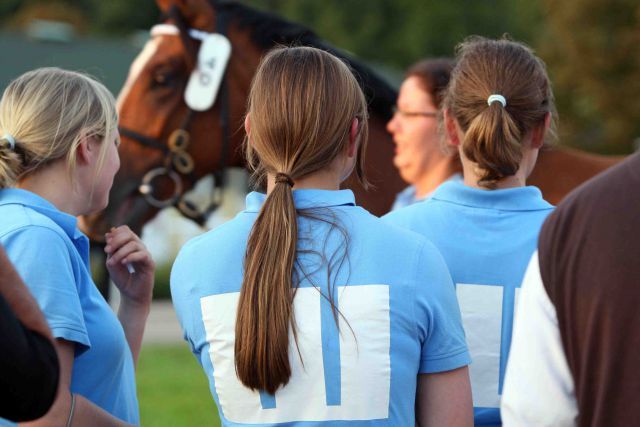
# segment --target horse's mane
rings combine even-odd
[[[368,66],[342,51],[332,46],[323,40],[308,28],[300,24],[289,21],[271,13],[254,9],[235,1],[209,0],[218,14],[221,10],[225,15],[225,19],[233,20],[241,29],[249,29],[251,40],[262,49],[268,50],[277,45],[294,46],[311,46],[327,51],[344,60],[350,65],[361,85],[372,110],[383,115],[384,119],[389,119],[392,113],[391,109],[396,101],[397,93],[395,89]]]

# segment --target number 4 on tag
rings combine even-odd
[[[228,39],[224,36],[220,34],[210,34],[203,39],[198,55],[198,62],[197,67],[192,73],[186,88],[184,96],[186,104],[193,110],[198,111],[207,111],[214,103],[218,93],[231,52],[231,45]]]

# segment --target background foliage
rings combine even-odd
[[[398,75],[410,64],[425,56],[452,56],[456,44],[472,33],[496,38],[506,33],[533,46],[547,63],[554,83],[561,124],[560,129],[561,143],[601,152],[631,152],[640,133],[640,14],[640,3],[636,0],[452,0],[321,0],[243,0],[247,4],[276,13],[307,25],[332,43]],[[158,20],[159,13],[153,0],[1,0],[0,5],[0,24],[15,30],[33,17],[43,17],[71,22],[79,32],[112,36],[125,35],[137,29],[147,29]]]
[[[544,0],[545,31],[537,34],[536,44],[552,71],[564,140],[593,151],[625,153],[637,147],[640,131],[640,3],[636,0],[615,0],[611,1],[593,0]]]

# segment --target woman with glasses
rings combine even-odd
[[[438,112],[440,108],[444,90],[447,86],[454,61],[446,58],[422,60],[409,68],[401,86],[393,118],[387,123],[387,129],[392,135],[396,146],[394,163],[404,181],[411,185],[398,194],[392,208],[394,210],[410,205],[429,196],[442,182],[451,179],[462,180],[459,161],[455,152],[447,152],[442,141],[443,137],[438,128]]]

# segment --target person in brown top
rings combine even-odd
[[[546,221],[540,234],[538,252],[533,256],[523,283],[502,400],[502,416],[505,425],[563,426],[568,425],[591,426],[628,426],[640,424],[640,369],[640,256],[640,154],[636,154],[617,166],[585,184],[569,196]]]

